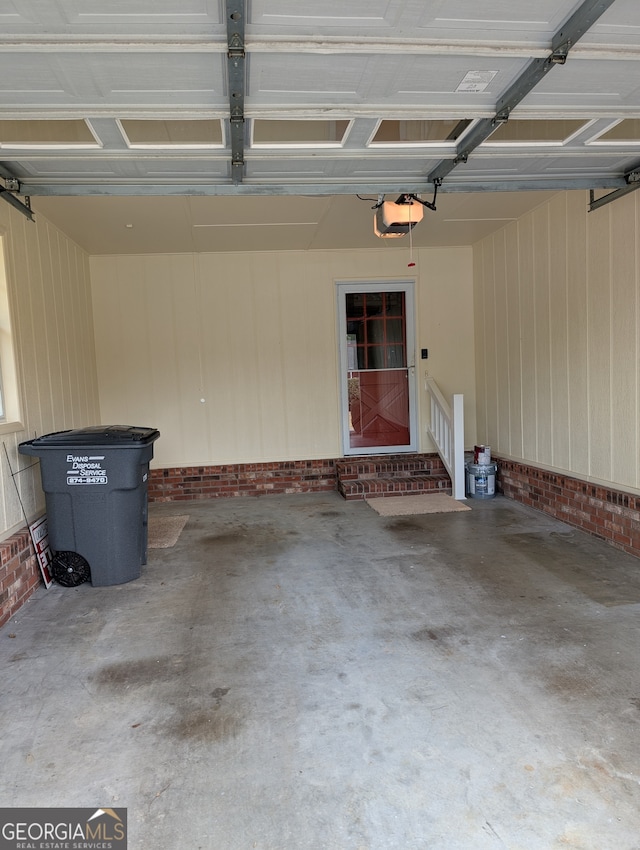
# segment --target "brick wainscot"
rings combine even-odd
[[[163,502],[213,498],[231,498],[243,496],[257,496],[273,494],[289,494],[336,491],[336,468],[334,459],[319,460],[257,463],[162,469],[151,470],[149,485],[149,502]]]
[[[630,554],[640,557],[640,497],[607,487],[587,482],[561,474],[496,457],[498,468],[497,490],[505,496],[530,506],[593,535]]]
[[[630,554],[640,558],[640,497],[617,490],[524,464],[495,457],[498,466],[497,491],[507,497],[526,504],[605,541]],[[149,502],[167,502],[200,499],[335,491],[337,486],[335,459],[158,469],[151,471],[149,485]],[[0,544],[0,627],[13,617],[42,581],[39,568],[27,529],[22,529]]]
[[[0,627],[4,625],[21,607],[42,581],[39,565],[35,556],[28,531],[24,529],[14,534],[0,544]]]

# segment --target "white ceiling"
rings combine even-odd
[[[407,191],[431,202],[440,179],[435,212],[428,209],[413,233],[414,245],[469,244],[563,189],[624,190],[640,165],[640,5],[637,0],[401,0],[77,0],[0,0],[0,174],[14,199],[29,197],[33,210],[51,219],[91,253],[373,247],[398,247],[406,240],[379,240],[373,235],[371,207],[384,195],[388,201]],[[506,103],[507,123],[494,123]],[[467,124],[451,138],[449,132],[461,120]]]
[[[325,197],[267,196],[246,197],[35,197],[31,206],[59,226],[90,254],[168,253],[261,250],[320,250],[366,248],[409,249],[409,239],[379,239],[374,235],[372,204],[350,195]],[[422,221],[412,232],[412,244],[416,247],[470,245],[544,201],[551,194],[542,192],[517,192],[494,195],[444,195],[439,198],[436,212],[427,211]]]

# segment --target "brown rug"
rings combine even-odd
[[[379,497],[366,499],[367,503],[381,516],[400,516],[407,515],[465,511],[472,510],[467,505],[445,494],[418,494],[403,496]]]
[[[189,517],[188,515],[175,515],[177,516],[155,517],[149,517],[148,524],[148,548],[169,548],[175,545]]]

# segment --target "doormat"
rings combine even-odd
[[[188,515],[175,515],[177,516],[149,517],[148,524],[148,548],[169,548],[175,545],[189,517]]]
[[[454,499],[446,494],[420,494],[416,495],[385,497],[378,497],[366,499],[367,503],[381,516],[395,516],[466,511],[472,510],[468,506]]]

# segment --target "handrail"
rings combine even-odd
[[[449,405],[433,378],[427,375],[425,381],[425,386],[430,397],[431,417],[428,430],[435,444],[452,481],[452,495],[455,500],[465,500],[464,430],[463,395],[455,393],[452,397],[452,404]]]

